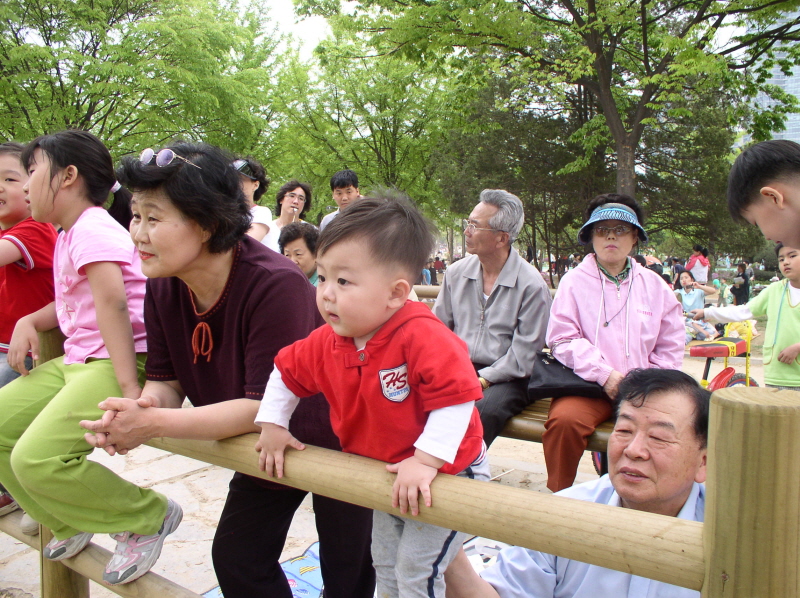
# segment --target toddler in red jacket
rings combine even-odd
[[[465,344],[422,304],[407,301],[413,282],[433,250],[435,239],[430,224],[406,199],[363,199],[347,208],[320,235],[317,252],[317,307],[328,324],[278,353],[256,421],[263,429],[257,446],[260,469],[282,478],[284,449],[288,446],[301,450],[305,447],[287,431],[289,419],[300,398],[322,392],[329,402],[332,425],[345,451],[388,462],[387,469],[397,475],[393,487],[392,507],[400,513],[374,512],[372,552],[380,597],[445,596],[443,572],[460,547],[463,534],[399,516],[419,513],[419,493],[427,507],[432,505],[430,484],[439,472],[486,480],[489,474],[480,420],[474,404],[483,394]]]

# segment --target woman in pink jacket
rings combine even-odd
[[[708,250],[698,243],[693,248],[693,252],[686,265],[685,268],[693,274],[695,281],[705,285],[709,278],[709,269]]]
[[[647,236],[642,226],[643,214],[637,202],[628,195],[604,194],[592,200],[587,209],[587,219],[577,238],[582,245],[591,244],[595,253],[589,253],[578,267],[566,274],[560,284],[552,306],[546,338],[553,355],[585,380],[603,385],[604,397],[600,399],[569,396],[553,399],[543,437],[543,445],[548,474],[548,487],[554,492],[573,485],[580,459],[595,428],[612,415],[612,400],[616,397],[619,382],[629,370],[636,368],[680,369],[684,352],[684,327],[681,309],[672,292],[654,272],[642,267],[629,257],[639,241],[646,242]]]

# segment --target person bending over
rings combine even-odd
[[[728,177],[727,203],[730,214],[735,221],[757,225],[767,239],[792,247],[800,247],[800,144],[789,140],[770,140],[753,145],[742,152],[735,161]]]

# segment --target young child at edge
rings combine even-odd
[[[31,218],[23,187],[28,178],[20,159],[24,147],[20,143],[8,142],[0,144],[0,387],[4,386],[20,375],[8,365],[7,355],[12,333],[17,320],[45,306],[54,300],[52,265],[56,236],[56,232],[52,225],[36,222]],[[19,506],[0,484],[0,516],[16,510]],[[32,368],[31,355],[26,355],[25,368]]]
[[[299,398],[322,392],[331,405],[331,422],[344,451],[388,462],[387,471],[398,474],[393,486],[392,507],[414,516],[419,513],[418,494],[422,494],[426,507],[432,504],[430,484],[439,471],[487,481],[488,467],[480,420],[473,403],[483,395],[464,342],[443,325],[424,305],[407,301],[411,286],[435,245],[430,225],[411,204],[403,200],[361,199],[343,212],[320,234],[317,257],[318,272],[317,305],[328,325],[318,328],[307,338],[283,349],[278,355],[256,421],[263,427],[256,449],[260,451],[259,468],[282,478],[284,447],[305,448],[285,429]],[[461,546],[464,534],[375,510],[373,518],[372,551],[379,597],[445,597],[444,571]]]
[[[757,296],[744,305],[716,308],[694,309],[694,319],[705,318],[722,322],[732,322],[748,320],[760,315],[768,315],[763,350],[763,358],[765,382],[768,387],[800,391],[800,362],[797,358],[800,354],[800,337],[800,250],[778,244],[775,249],[779,262],[779,268],[786,279],[771,284]]]
[[[128,208],[131,195],[116,182],[110,153],[98,138],[85,131],[72,130],[39,137],[26,147],[21,157],[30,177],[25,187],[34,220],[61,225],[54,256],[55,301],[18,321],[12,339],[8,362],[23,375],[0,390],[0,481],[31,517],[52,530],[55,537],[42,549],[44,557],[54,561],[70,558],[85,548],[94,533],[110,533],[117,543],[115,552],[102,577],[111,586],[135,580],[151,568],[160,553],[165,536],[174,531],[182,517],[181,507],[161,494],[126,481],[102,465],[85,458],[94,449],[85,440],[79,421],[103,416],[97,403],[115,395],[138,400],[143,382],[146,345],[143,311],[145,281],[137,252],[127,231],[102,207],[113,191],[115,208]],[[30,351],[38,358],[37,332],[49,330],[58,325],[66,336],[65,355],[27,371],[23,357]]]
[[[0,388],[20,375],[7,364],[7,355],[14,326],[19,319],[51,303],[54,298],[52,261],[57,234],[53,225],[33,221],[23,187],[28,178],[21,160],[24,145],[12,142],[0,143]],[[26,361],[26,368],[33,367],[28,354]]]

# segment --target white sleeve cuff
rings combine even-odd
[[[475,401],[464,403],[430,411],[423,432],[414,444],[416,448],[444,461],[451,464],[455,461],[456,455],[469,425]]]
[[[707,320],[713,320],[721,322],[733,322],[749,320],[755,318],[747,304],[735,306],[715,307],[704,308],[704,318]]]
[[[268,381],[255,421],[256,424],[267,423],[272,423],[288,429],[291,417],[300,399],[290,391],[283,381],[277,365],[273,370]]]

